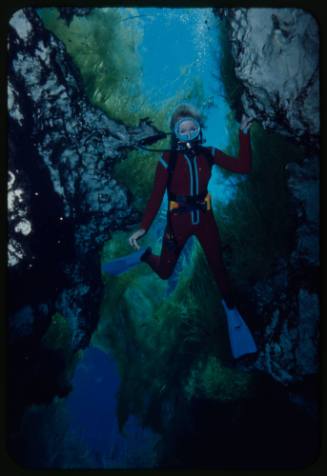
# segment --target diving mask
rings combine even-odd
[[[188,141],[192,141],[198,138],[201,128],[199,122],[191,116],[189,117],[184,117],[178,120],[175,125],[174,130],[176,137],[181,141],[187,142]]]

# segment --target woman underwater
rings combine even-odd
[[[139,228],[129,238],[130,245],[138,251],[134,255],[134,259],[147,263],[160,278],[167,279],[172,274],[179,256],[188,238],[193,234],[199,240],[222,296],[222,303],[226,313],[232,351],[234,358],[257,350],[251,334],[236,308],[231,285],[223,260],[220,234],[213,213],[207,188],[211,173],[212,166],[216,164],[228,170],[239,173],[249,173],[251,169],[251,150],[249,130],[253,118],[242,117],[239,134],[240,147],[238,157],[234,158],[214,147],[202,147],[202,117],[192,105],[182,104],[176,109],[171,118],[170,125],[172,133],[171,150],[163,152],[156,168],[153,189],[145,209]],[[137,240],[146,234],[160,206],[166,188],[169,201],[166,226],[163,238],[160,256],[153,254],[151,247],[141,250]]]

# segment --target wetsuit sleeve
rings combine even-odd
[[[167,158],[162,155],[157,165],[152,192],[146,206],[141,222],[140,227],[147,231],[151,224],[161,204],[167,183],[168,175],[168,163]]]
[[[233,172],[242,173],[248,173],[251,171],[252,159],[250,136],[249,132],[245,133],[240,129],[239,134],[239,153],[237,158],[233,157],[214,147],[211,148],[211,152],[213,159],[213,163]]]

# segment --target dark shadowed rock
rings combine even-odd
[[[295,216],[296,225],[294,247],[288,258],[281,258],[276,261],[272,274],[263,281],[258,281],[250,292],[253,310],[262,324],[261,334],[258,338],[260,348],[255,367],[268,373],[277,381],[285,385],[300,384],[319,372],[319,318],[320,314],[319,297],[319,178],[320,101],[319,90],[319,32],[317,22],[309,13],[301,9],[283,8],[242,8],[233,9],[221,8],[214,11],[226,22],[236,76],[243,88],[242,107],[246,114],[256,117],[263,127],[285,136],[304,147],[306,157],[303,163],[287,163],[288,186]]]
[[[57,310],[70,317],[72,328],[76,330],[76,347],[83,338],[79,330],[80,322],[84,322],[83,328],[93,328],[97,315],[96,311],[101,287],[99,260],[99,250],[111,231],[124,228],[137,222],[140,216],[130,207],[128,190],[117,182],[112,176],[111,171],[115,161],[126,158],[126,151],[140,140],[149,140],[159,132],[148,120],[140,120],[139,126],[131,127],[111,119],[102,111],[91,104],[85,94],[79,73],[68,54],[63,43],[46,30],[34,10],[29,8],[16,11],[10,20],[10,30],[8,39],[9,57],[8,96],[9,128],[9,176],[8,199],[9,225],[8,262],[13,288],[18,277],[27,289],[21,297],[10,302],[15,308],[31,301],[44,298],[44,293],[55,300]],[[71,296],[68,300],[61,293]]]
[[[160,133],[147,118],[140,121],[138,126],[131,126],[111,119],[101,110],[90,103],[85,93],[80,74],[61,41],[44,28],[40,19],[32,7],[15,11],[9,22],[8,47],[8,292],[7,298],[9,355],[8,364],[10,403],[10,425],[14,432],[25,405],[35,402],[49,402],[54,395],[63,395],[70,391],[69,382],[65,376],[72,353],[87,346],[98,321],[102,289],[100,266],[100,249],[113,230],[125,229],[137,223],[140,217],[130,204],[130,192],[113,178],[112,169],[116,161],[127,158],[127,153],[139,140],[150,141]],[[59,348],[49,349],[41,345],[42,337],[49,327],[55,330],[54,314],[61,317],[58,323],[68,323],[64,333],[66,340],[60,344],[61,335],[58,329]]]

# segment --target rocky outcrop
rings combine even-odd
[[[254,288],[253,300],[256,306],[257,313],[263,318],[265,324],[262,339],[262,346],[257,363],[258,368],[267,371],[277,380],[285,384],[297,382],[301,382],[308,376],[316,374],[319,370],[319,317],[320,313],[319,302],[319,175],[318,157],[306,159],[303,164],[289,163],[287,167],[289,175],[288,184],[293,197],[294,207],[297,214],[297,224],[295,238],[295,247],[288,260],[280,259],[271,277],[264,282],[258,282]]]
[[[138,217],[129,204],[128,191],[112,177],[111,170],[115,160],[126,157],[126,151],[138,141],[155,135],[158,131],[145,120],[140,121],[139,127],[130,127],[112,120],[98,108],[92,106],[85,95],[79,74],[61,42],[47,31],[33,9],[24,9],[16,12],[10,21],[10,33],[8,38],[9,56],[8,97],[9,127],[9,170],[8,201],[9,223],[8,263],[12,274],[35,268],[40,260],[49,259],[49,272],[54,259],[66,262],[63,271],[74,283],[86,283],[88,279],[90,262],[112,230],[121,229],[137,221]],[[33,248],[33,244],[47,239],[46,256],[38,257],[39,249]],[[59,311],[64,312],[62,306],[57,304]],[[82,293],[88,295],[92,288]],[[56,303],[63,301],[61,296]],[[76,294],[72,300],[76,302]]]
[[[288,259],[282,258],[277,261],[270,277],[257,283],[252,289],[251,299],[254,313],[259,316],[262,323],[260,349],[255,367],[268,373],[276,380],[284,385],[304,383],[310,376],[318,375],[319,367],[319,179],[319,35],[317,22],[310,14],[300,9],[243,8],[239,9],[216,9],[217,14],[227,23],[236,76],[243,88],[241,99],[243,110],[250,116],[255,116],[264,128],[286,136],[303,146],[306,159],[302,162],[287,163],[287,181],[296,221],[295,246]]]
[[[87,345],[98,320],[102,286],[100,270],[100,249],[112,231],[135,225],[140,217],[132,208],[128,190],[114,179],[112,172],[114,163],[127,157],[127,152],[140,140],[152,142],[159,132],[147,119],[140,120],[139,126],[131,126],[112,120],[101,110],[90,103],[85,93],[79,72],[66,51],[64,44],[44,28],[34,8],[25,8],[15,12],[9,21],[8,48],[8,255],[8,338],[10,345],[9,374],[15,401],[23,391],[21,386],[27,385],[31,392],[28,398],[31,404],[35,396],[40,401],[48,401],[56,392],[62,394],[65,390],[56,388],[56,379],[60,372],[60,359],[51,355],[52,367],[40,349],[39,344],[55,313],[65,317],[69,325],[71,340],[67,345],[73,352]],[[48,392],[44,387],[51,381],[51,388]]]
[[[318,25],[314,17],[304,10],[296,8],[243,8],[237,9],[224,8],[215,10],[219,16],[227,20],[228,24],[232,53],[235,64],[235,73],[241,82],[244,88],[242,99],[243,108],[248,115],[257,117],[261,124],[265,127],[293,138],[298,142],[317,148],[319,144],[320,119],[319,112],[319,30]]]

